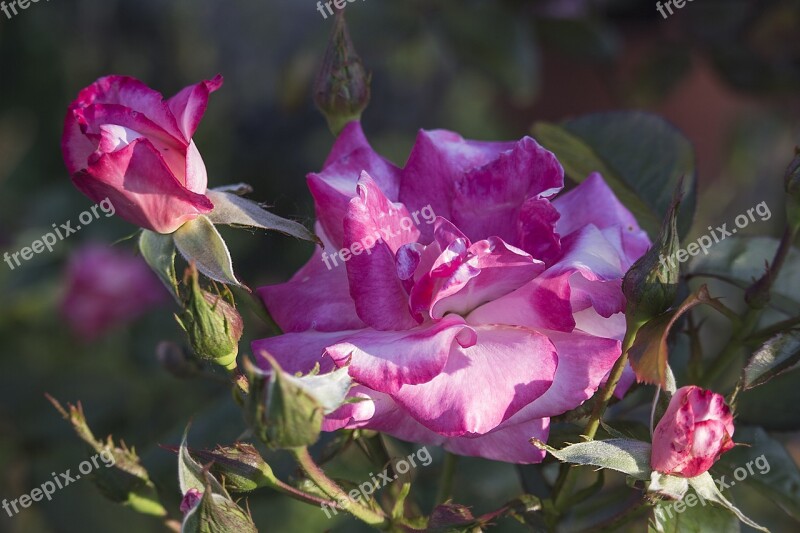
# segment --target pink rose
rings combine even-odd
[[[550,418],[575,408],[592,396],[620,355],[625,326],[621,279],[628,268],[650,246],[647,237],[597,173],[568,193],[555,197],[563,186],[563,170],[556,157],[528,137],[516,142],[470,142],[449,131],[421,131],[405,168],[399,169],[372,151],[357,121],[344,129],[320,174],[309,174],[308,181],[316,205],[318,233],[325,244],[288,283],[260,288],[259,293],[285,335],[253,342],[255,356],[269,352],[287,372],[308,372],[319,362],[323,372],[345,365],[356,384],[349,394],[365,401],[349,403],[327,417],[324,429],[369,428],[412,441],[443,446],[452,452],[517,463],[540,462],[544,454],[528,443],[532,436],[546,441]],[[258,365],[270,368],[261,356]]]
[[[129,322],[168,300],[168,293],[143,259],[125,250],[96,244],[83,247],[74,252],[68,264],[65,284],[66,290],[60,306],[61,313],[72,330],[85,341],[93,341],[112,328]]]
[[[120,76],[109,76],[100,79],[82,91],[68,109],[62,141],[63,156],[75,186],[96,203],[108,197],[122,218],[141,227],[161,233],[171,233],[200,214],[210,213],[214,206],[206,196],[207,178],[205,166],[192,137],[206,109],[209,94],[222,86],[222,76],[187,87],[168,100],[136,79]]]
[[[732,436],[734,432],[733,417],[722,396],[695,386],[686,386],[677,390],[671,400],[667,410],[654,430],[651,465],[654,470],[667,474],[685,477],[695,477],[709,470],[719,456],[734,447]]]

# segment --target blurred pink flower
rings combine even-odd
[[[733,415],[720,394],[694,386],[686,386],[676,391],[671,400],[667,410],[654,430],[651,465],[654,470],[667,474],[685,477],[695,477],[709,470],[719,456],[734,447],[732,437],[734,432]]]
[[[556,197],[563,186],[563,170],[556,157],[528,137],[515,142],[471,142],[449,131],[421,131],[404,169],[399,169],[373,152],[356,121],[341,133],[321,173],[308,175],[308,183],[316,204],[317,232],[325,244],[288,283],[260,288],[259,293],[285,334],[252,343],[260,366],[270,367],[260,354],[271,353],[287,372],[309,372],[318,362],[324,371],[347,365],[356,385],[349,394],[365,401],[349,403],[327,417],[324,429],[369,428],[415,442],[441,445],[452,452],[517,463],[540,462],[544,454],[528,443],[531,437],[547,440],[550,418],[578,407],[596,391],[621,353],[620,341],[625,330],[622,276],[650,245],[647,236],[597,173],[569,192]],[[347,262],[327,269],[323,253],[338,255]]]
[[[97,203],[108,197],[119,216],[138,226],[161,233],[171,233],[196,216],[212,211],[214,205],[205,195],[207,187],[206,167],[192,138],[205,112],[209,95],[222,85],[222,76],[187,87],[168,100],[135,78],[108,75],[82,90],[67,112],[62,141],[63,156],[75,186]]]
[[[125,250],[97,244],[90,244],[77,249],[70,259],[67,269],[65,283],[66,292],[60,306],[60,311],[70,328],[85,341],[93,341],[114,327],[126,324],[168,300],[168,292],[142,259]]]

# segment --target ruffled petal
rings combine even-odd
[[[508,326],[477,327],[477,343],[467,347],[453,345],[446,364],[440,374],[427,382],[415,385],[406,385],[390,395],[419,422],[436,433],[447,436],[460,436],[466,434],[484,434],[495,428],[515,413],[542,396],[550,387],[558,365],[556,349],[546,336],[528,329]]]
[[[367,141],[359,122],[355,121],[348,124],[338,138],[325,164],[322,172],[309,174],[307,178],[309,188],[314,199],[318,219],[336,247],[340,247],[343,242],[343,223],[350,199],[356,196],[356,185],[363,171],[369,173],[389,200],[396,201],[398,197],[400,170],[392,164],[375,153]]]
[[[307,263],[286,283],[260,287],[257,291],[271,315],[283,332],[296,332],[308,330],[335,331],[366,328],[366,324],[358,317],[348,284],[346,268],[343,264],[331,256],[332,244],[322,228],[318,223],[315,230],[325,246],[323,250],[317,248]]]
[[[344,246],[351,254],[346,265],[351,295],[360,318],[371,327],[381,330],[401,330],[416,326],[417,322],[409,312],[407,292],[397,272],[395,253],[402,245],[417,241],[419,232],[405,207],[401,204],[391,203],[368,174],[364,173],[358,184],[358,196],[350,201],[344,225]]]
[[[349,374],[357,382],[373,389],[389,393],[397,390],[405,384],[417,384],[429,381],[441,373],[448,359],[455,341],[461,346],[472,346],[475,342],[476,336],[474,330],[467,326],[461,317],[451,315],[442,320],[404,331],[386,331],[364,330],[337,344],[328,347],[326,351],[339,367],[349,365]]]
[[[190,140],[193,136],[206,111],[209,95],[219,89],[223,83],[222,75],[218,75],[214,78],[186,87],[174,96],[167,100],[167,104],[177,123],[178,127],[186,140]]]

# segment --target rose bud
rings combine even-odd
[[[236,358],[238,354],[238,344],[243,332],[243,321],[241,315],[236,311],[232,295],[227,288],[222,288],[223,293],[213,294],[200,288],[197,270],[192,265],[187,272],[189,292],[184,311],[180,316],[176,315],[176,320],[187,333],[190,344],[198,357],[203,360],[214,362],[230,370],[236,368]]]
[[[351,40],[343,14],[340,12],[335,18],[334,25],[322,65],[317,75],[314,86],[314,102],[325,116],[332,132],[337,136],[348,122],[359,120],[370,99],[370,77],[357,53]]]
[[[678,389],[674,394],[664,415],[654,430],[651,460],[652,468],[661,473],[683,477],[695,477],[709,470],[719,456],[734,447],[732,436],[734,432],[733,417],[722,396],[711,391],[702,389],[696,386],[688,386]]]
[[[627,301],[626,315],[630,324],[642,324],[664,312],[671,307],[676,297],[680,272],[680,265],[676,257],[680,242],[677,227],[677,215],[681,200],[680,191],[682,187],[682,182],[678,187],[671,206],[663,221],[658,237],[649,251],[636,261],[624,277],[622,288]]]
[[[258,533],[249,511],[245,511],[233,501],[219,494],[213,494],[211,489],[207,488],[202,494],[198,503],[196,499],[199,494],[198,490],[194,493],[190,490],[184,497],[181,507],[182,511],[186,509],[181,531],[185,533],[202,533],[211,531],[245,533]]]
[[[198,506],[202,499],[203,493],[197,489],[192,488],[184,496],[182,500],[180,505],[180,509],[181,513],[185,515]]]
[[[122,218],[140,227],[164,234],[173,232],[186,222],[213,210],[213,203],[206,197],[207,181],[206,168],[192,137],[206,109],[209,94],[222,86],[222,76],[187,87],[170,99],[164,100],[162,95],[134,78],[120,76],[102,77],[81,92],[68,109],[62,139],[62,151],[67,168],[76,187],[96,203],[108,198]]]
[[[273,486],[278,482],[271,468],[264,460],[256,448],[250,444],[238,442],[231,446],[220,446],[213,450],[207,450],[193,451],[192,453],[202,464],[210,464],[211,473],[224,481],[226,489],[233,492],[248,492],[264,487]]]

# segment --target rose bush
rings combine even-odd
[[[187,87],[168,100],[136,79],[122,76],[106,76],[82,90],[67,112],[62,141],[63,156],[75,186],[95,202],[108,197],[122,218],[140,227],[161,233],[172,233],[186,222],[213,210],[213,204],[205,195],[207,187],[206,167],[192,138],[204,114],[210,94],[222,85],[222,76]]]
[[[349,247],[353,254],[346,263],[326,269],[319,250],[288,283],[260,288],[260,296],[285,334],[252,343],[260,367],[270,368],[263,355],[269,352],[287,372],[308,372],[319,362],[323,371],[347,365],[356,385],[349,395],[364,400],[347,404],[326,418],[324,429],[369,428],[415,442],[441,445],[452,452],[517,463],[539,462],[544,453],[529,444],[529,437],[548,438],[549,418],[578,407],[595,392],[620,354],[625,325],[621,279],[628,268],[649,247],[649,239],[597,173],[571,191],[556,197],[565,184],[563,170],[555,156],[527,137],[516,142],[473,142],[447,131],[420,132],[405,168],[399,169],[372,151],[357,121],[343,130],[321,172],[307,177],[317,211],[317,231],[329,251]],[[406,222],[427,205],[437,214],[435,223],[410,226]],[[376,243],[366,250],[352,244],[371,241]]]
[[[677,390],[670,402],[667,410],[654,430],[651,465],[654,470],[667,474],[684,477],[695,477],[709,470],[719,457],[734,446],[732,439],[734,431],[733,416],[723,397],[709,390],[705,390],[695,386],[686,386]]]

